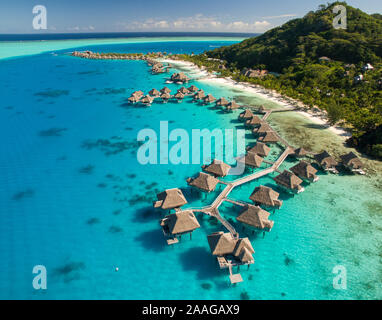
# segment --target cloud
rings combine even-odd
[[[296,14],[282,14],[284,15],[271,16],[267,16],[261,17],[264,19],[271,19],[284,18],[295,17],[298,15]]]
[[[121,28],[125,30],[132,30],[136,31],[140,30],[153,31],[160,29],[162,31],[200,31],[243,32],[251,32],[258,33],[266,31],[272,27],[271,23],[265,20],[261,21],[248,22],[244,21],[222,21],[214,17],[208,17],[202,14],[198,14],[188,17],[181,17],[171,20],[163,20],[151,18],[141,21],[135,21],[124,23],[123,21],[116,24],[117,28]]]

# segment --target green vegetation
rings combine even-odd
[[[327,5],[321,5],[317,11],[306,14],[303,18],[292,20],[257,37],[248,39],[240,43],[193,56],[182,55],[181,58],[191,61],[212,71],[219,72],[221,76],[229,76],[239,81],[255,83],[301,101],[310,107],[316,106],[327,111],[329,120],[333,124],[340,122],[352,131],[352,138],[348,140],[349,144],[370,155],[382,159],[382,18],[380,14],[369,15],[342,2],[337,2]],[[331,25],[334,18],[333,5],[341,4],[347,7],[347,29],[336,29]],[[245,68],[266,69],[274,73],[261,78],[247,78],[239,72]],[[362,69],[368,62],[373,66],[373,70]],[[362,74],[363,79],[356,82],[355,77]],[[321,57],[328,57],[331,59],[318,59]],[[227,68],[222,70],[223,64]]]

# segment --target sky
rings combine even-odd
[[[291,19],[302,17],[308,12],[317,9],[320,4],[327,3],[327,0],[197,0],[58,0],[0,0],[0,33],[66,33],[91,32],[234,32],[262,33]],[[349,0],[347,3],[368,13],[382,13],[382,0]],[[35,30],[32,23],[34,16],[32,10],[35,5],[44,5],[47,11],[47,30]]]

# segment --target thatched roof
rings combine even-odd
[[[194,214],[191,210],[184,210],[186,211],[181,211],[171,214],[167,216],[161,220],[161,226],[168,228],[169,233],[174,235],[183,233],[190,232],[200,227],[200,226]]]
[[[249,109],[245,109],[245,111],[241,112],[239,116],[239,119],[246,120],[250,119],[255,116],[254,115],[253,112]]]
[[[176,91],[179,92],[183,94],[189,94],[189,90],[187,88],[183,87],[182,87]]]
[[[160,92],[163,93],[169,93],[172,91],[167,87],[165,87],[161,89]]]
[[[189,78],[182,72],[178,73],[175,73],[171,75],[171,79],[172,81],[176,81],[185,82],[189,80]]]
[[[244,247],[240,252],[238,258],[239,258],[241,262],[246,263],[253,261],[254,261],[254,259],[251,252],[250,251],[247,247]]]
[[[227,164],[220,160],[214,159],[212,163],[210,165],[201,167],[205,170],[205,171],[213,174],[216,176],[226,176],[231,168],[231,166]]]
[[[191,178],[187,179],[188,184],[202,190],[209,192],[215,190],[216,187],[219,182],[219,180],[212,176],[208,174],[201,172],[200,172],[198,176],[199,177],[193,178],[195,179]]]
[[[338,163],[328,152],[324,151],[320,153],[315,155],[314,157],[317,162],[323,167],[325,168],[329,168],[334,167],[338,165]]]
[[[254,129],[253,130],[254,133],[259,133],[257,134],[264,133],[270,131],[272,131],[272,129],[266,122],[262,121],[259,127]]]
[[[226,106],[225,106],[227,110],[234,110],[239,108],[240,106],[234,101],[229,102]]]
[[[231,233],[216,232],[207,236],[207,237],[211,252],[214,255],[221,256],[227,254],[232,254],[236,246],[236,244],[237,240],[232,237]]]
[[[141,103],[146,104],[151,104],[154,100],[154,98],[149,95],[147,95],[143,97],[140,101]]]
[[[171,95],[168,93],[162,93],[160,96],[161,99],[167,100],[171,98]]]
[[[268,187],[264,186],[260,186],[255,188],[253,192],[249,198],[256,203],[262,204],[269,207],[281,207],[282,203],[282,201],[278,199],[279,195],[279,193]]]
[[[216,106],[224,106],[228,105],[229,102],[223,97],[221,98],[219,98],[216,102]]]
[[[285,170],[280,174],[274,178],[274,181],[278,184],[286,188],[293,190],[300,190],[302,187],[300,185],[302,182],[302,180],[294,174],[293,173],[286,170]]]
[[[216,100],[215,97],[214,98],[212,94],[209,94],[203,98],[204,103],[211,103],[215,101]]]
[[[198,92],[194,94],[194,99],[197,100],[202,99],[206,96],[205,95],[203,90],[202,90],[198,91]]]
[[[261,113],[266,113],[267,110],[266,109],[264,105],[262,105],[258,108],[258,112]]]
[[[134,96],[141,97],[144,95],[144,92],[143,92],[139,90],[140,91],[135,91],[132,93],[132,97],[134,94]]]
[[[268,219],[270,214],[270,213],[264,210],[257,206],[249,205],[240,213],[240,214],[236,219],[240,222],[241,222],[249,226],[259,229],[268,229],[270,230],[273,226],[274,222]]]
[[[135,103],[139,101],[140,100],[140,96],[134,95],[133,95],[129,97],[128,100],[130,102]]]
[[[165,210],[176,208],[180,207],[187,203],[187,201],[184,196],[181,190],[176,188],[172,189],[169,189],[157,194],[158,201],[154,202],[154,206],[155,208],[159,208],[159,207]]]
[[[149,94],[152,96],[159,96],[160,94],[160,93],[157,89],[153,88],[153,89],[149,91]]]
[[[302,178],[311,180],[315,180],[317,179],[316,172],[317,174],[317,170],[307,162],[303,161],[300,161],[298,164],[290,168],[291,171],[296,175]]]
[[[255,153],[259,155],[259,156],[266,157],[269,153],[271,149],[271,148],[266,145],[266,144],[261,142],[257,142],[257,143],[254,147],[250,148],[247,149],[248,152]]]
[[[303,157],[307,155],[308,153],[304,148],[300,147],[300,148],[295,149],[293,155],[293,156],[298,157]]]
[[[194,85],[192,85],[187,89],[191,92],[197,92],[199,89]]]
[[[264,159],[257,154],[256,153],[248,152],[245,156],[238,159],[237,161],[242,163],[244,162],[246,166],[254,167],[256,168],[260,167]]]
[[[178,92],[173,96],[178,99],[183,99],[184,98],[184,94],[180,92]]]
[[[259,141],[271,143],[275,143],[279,141],[279,137],[277,135],[274,131],[268,131],[262,136],[258,139]]]
[[[253,117],[247,120],[246,119],[245,125],[248,126],[258,126],[262,124],[263,122],[259,117],[254,115]]]
[[[364,165],[363,164],[361,160],[357,157],[357,155],[352,152],[349,153],[341,156],[341,160],[344,166],[348,167],[352,169],[362,169]]]

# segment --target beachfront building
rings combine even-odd
[[[201,227],[197,220],[194,214],[191,210],[186,210],[184,211],[179,211],[172,214],[168,215],[159,222],[162,228],[164,235],[168,237],[167,242],[170,245],[178,242],[178,236],[180,239],[182,235],[186,234],[190,234],[190,239],[192,236],[192,232]]]
[[[259,137],[258,141],[265,143],[277,143],[279,140],[279,138],[277,134],[273,131],[269,131],[265,132],[261,137]]]
[[[324,151],[320,153],[315,155],[314,158],[317,162],[318,164],[323,170],[328,171],[335,173],[338,173],[336,167],[338,164],[338,163],[328,152]]]
[[[247,152],[247,154],[243,157],[238,158],[237,161],[246,165],[244,166],[255,168],[259,168],[261,165],[264,159],[257,154],[256,153],[248,152]]]
[[[244,111],[240,113],[238,119],[241,120],[245,121],[250,119],[255,116],[254,115],[253,112],[249,109],[245,109]]]
[[[362,171],[363,166],[364,166],[362,162],[357,156],[357,155],[352,152],[349,153],[341,156],[341,162],[343,166],[353,172],[357,172],[361,174],[365,174],[363,170]]]
[[[216,177],[218,176],[221,177],[228,175],[229,171],[231,168],[231,166],[227,164],[220,160],[214,159],[212,163],[209,165],[203,165],[202,168],[203,170],[212,174]]]
[[[282,204],[282,201],[278,199],[279,197],[279,193],[268,187],[264,186],[259,186],[255,188],[253,192],[249,198],[250,199],[257,205],[262,205],[266,207],[275,208],[275,207],[280,208]]]
[[[307,180],[313,182],[319,181],[319,177],[316,175],[317,171],[312,165],[305,161],[301,161],[297,164],[289,169],[296,175],[302,179]]]
[[[219,98],[216,102],[216,106],[219,107],[223,107],[227,106],[229,102],[223,97],[221,98]]]
[[[271,148],[266,145],[266,144],[261,142],[257,142],[257,144],[253,147],[251,147],[247,148],[247,152],[250,153],[254,153],[262,157],[266,157],[269,153],[271,149]]]
[[[177,188],[172,188],[174,189],[168,189],[162,192],[157,194],[157,198],[158,200],[153,204],[154,208],[160,208],[164,210],[169,210],[177,208],[179,208],[184,205],[187,204],[187,201],[183,194],[181,190]]]
[[[268,219],[270,214],[270,213],[264,210],[257,206],[251,205],[247,205],[244,209],[236,219],[243,224],[251,229],[263,230],[270,231],[274,225],[274,221]]]
[[[280,186],[289,191],[291,191],[295,193],[299,193],[304,191],[304,188],[300,185],[303,181],[297,176],[293,173],[286,170],[283,171],[283,172],[274,178],[274,181]]]
[[[208,192],[214,191],[219,181],[218,179],[210,175],[203,172],[200,172],[198,176],[195,178],[188,178],[187,181],[188,185],[198,188],[198,189],[203,191]]]

